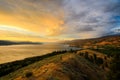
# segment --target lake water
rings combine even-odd
[[[78,49],[74,47],[69,47],[68,45],[58,44],[43,44],[41,45],[16,45],[4,46],[0,46],[0,64],[13,61],[18,60],[19,60],[29,57],[38,56],[46,54],[54,51],[61,50]]]

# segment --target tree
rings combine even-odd
[[[34,74],[31,72],[27,72],[25,75],[25,77],[29,78],[30,77]]]
[[[94,60],[93,56],[89,56],[89,59],[93,64]]]
[[[98,57],[96,60],[96,64],[100,65],[104,63],[102,62],[104,62],[102,58]]]
[[[110,70],[108,76],[108,80],[120,80],[120,53],[118,53],[114,54],[114,55],[110,65]]]
[[[94,58],[95,61],[97,58],[96,54],[93,54]]]
[[[94,55],[93,53],[94,63],[96,63],[96,61],[97,57],[95,53]]]
[[[89,57],[88,52],[87,51],[84,56],[88,61]]]

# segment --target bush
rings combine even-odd
[[[84,54],[85,59],[89,60],[89,56],[87,52],[86,51],[85,56]]]
[[[107,56],[104,56],[104,59],[107,60]]]
[[[80,52],[79,55],[82,56],[83,56],[84,53]]]
[[[110,65],[110,71],[108,75],[108,80],[120,80],[120,53],[115,53],[113,57],[112,61]]]
[[[104,63],[102,62],[104,62],[102,58],[98,57],[96,61],[96,63],[99,65]]]
[[[95,61],[97,58],[96,54],[93,54],[94,58]]]
[[[89,56],[89,60],[93,63],[94,63],[94,59],[93,56]]]
[[[33,73],[31,72],[27,72],[25,75],[25,77],[29,78],[29,77],[33,76]]]
[[[108,68],[109,67],[107,61],[106,63],[105,61],[104,66]]]

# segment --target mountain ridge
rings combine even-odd
[[[64,44],[69,44],[71,46],[81,47],[86,46],[101,46],[108,45],[117,46],[115,47],[120,46],[120,35],[108,35],[110,36],[105,36],[97,38],[85,39],[77,39],[69,41],[61,42]]]
[[[27,44],[43,44],[40,42],[36,42],[24,41],[14,41],[4,40],[0,40],[0,46],[7,45],[14,45]]]

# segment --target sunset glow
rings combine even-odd
[[[98,1],[94,0],[89,1],[89,0],[84,1],[82,0],[0,0],[0,35],[1,35],[0,39],[5,40],[27,41],[34,41],[47,42],[51,42],[65,40],[79,39],[92,38],[99,37],[104,35],[113,34],[111,33],[115,32],[110,30],[115,28],[119,25],[116,25],[120,22],[120,18],[119,9],[114,7],[116,7],[116,5],[119,5],[120,1],[116,0],[110,0],[106,1],[102,0]],[[113,5],[111,9],[110,7],[111,3]],[[92,2],[92,6],[91,4]]]

